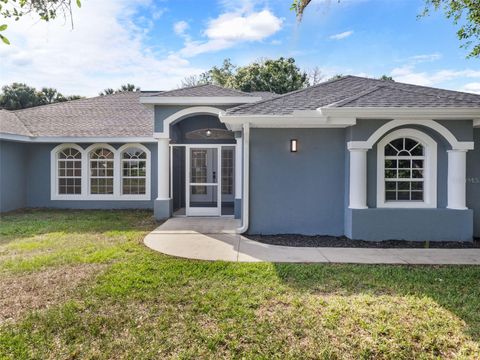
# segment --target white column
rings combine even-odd
[[[243,139],[242,137],[238,137],[236,138],[235,161],[235,199],[241,199],[242,197],[242,161],[243,155],[242,157],[243,149]]]
[[[448,203],[447,208],[452,209],[464,210],[467,209],[466,204],[466,156],[467,150],[448,150]]]
[[[158,183],[158,191],[157,200],[170,200],[169,187],[170,171],[169,156],[169,138],[158,138],[158,167],[157,171]]]
[[[367,149],[349,149],[350,153],[350,163],[349,198],[349,208],[354,209],[367,209]]]

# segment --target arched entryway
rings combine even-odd
[[[235,201],[236,142],[235,134],[227,129],[224,124],[220,122],[217,115],[202,113],[191,113],[185,115],[169,124],[171,155],[170,180],[173,216],[234,216],[235,211],[234,207]]]

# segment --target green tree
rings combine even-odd
[[[47,88],[45,87],[40,90],[40,92],[36,95],[40,97],[42,103],[45,104],[50,104],[52,103],[66,101],[66,98],[54,88]]]
[[[128,92],[140,91],[140,87],[138,87],[133,84],[128,83],[126,84],[122,84],[119,89],[114,90],[113,88],[107,88],[105,89],[101,92],[98,94],[101,96],[109,95],[117,93]]]
[[[394,81],[393,77],[383,74],[380,78],[379,76],[379,80],[388,81]]]
[[[112,88],[107,88],[105,89],[101,92],[98,94],[101,96],[110,95],[115,93],[115,90]]]
[[[37,90],[33,87],[28,86],[23,83],[12,83],[14,84],[3,86],[2,88],[2,92],[0,95],[0,107],[9,110],[14,110],[27,108],[44,104],[42,97],[38,94]]]
[[[425,0],[426,4],[423,13],[419,15],[421,17],[430,15],[431,9],[437,11],[442,9],[447,19],[452,19],[455,25],[459,25],[459,29],[457,31],[457,37],[462,43],[461,47],[467,49],[471,49],[467,57],[480,57],[480,0]]]
[[[308,77],[306,73],[302,71],[297,67],[293,58],[286,59],[282,57],[276,60],[266,59],[257,61],[245,66],[237,66],[231,63],[230,59],[225,59],[221,67],[215,66],[210,70],[197,76],[191,76],[182,80],[182,85],[186,85],[190,86],[204,84],[214,84],[239,90],[248,92],[259,91],[267,91],[281,94],[302,88],[308,86]]]
[[[128,83],[126,84],[122,84],[120,88],[116,90],[116,93],[123,92],[127,92],[140,91],[140,87],[137,87],[133,84]]]
[[[23,83],[14,83],[10,85],[3,86],[0,95],[0,108],[4,108],[8,110],[15,110],[33,107],[36,106],[72,100],[81,99],[82,97],[78,95],[65,96],[53,88],[49,88],[45,87],[38,91],[33,87],[31,87]]]
[[[293,58],[284,58],[282,57],[276,60],[269,59],[256,62],[246,66],[238,68],[233,80],[233,87],[240,90],[249,92],[256,91],[269,91],[274,93],[281,94],[300,89],[308,86],[308,77],[306,73],[302,71],[297,67]]]
[[[429,15],[432,9],[435,11],[443,10],[447,19],[452,19],[455,25],[459,25],[457,32],[457,36],[462,43],[461,48],[470,49],[467,57],[480,57],[480,0],[425,0],[425,6],[423,11],[418,17],[424,17]],[[295,11],[298,20],[301,21],[304,12],[306,8],[311,2],[311,0],[293,0],[291,6],[291,10]]]
[[[39,16],[40,20],[47,21],[55,19],[58,15],[62,15],[66,19],[70,19],[71,25],[73,29],[72,2],[75,2],[77,7],[81,8],[81,0],[0,0],[0,17],[7,18],[12,18],[18,21],[22,16],[30,14],[35,14]],[[6,44],[10,44],[10,43],[7,37],[1,33],[8,29],[6,24],[0,24],[0,39]]]

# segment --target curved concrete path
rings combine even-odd
[[[248,239],[243,236],[235,234],[235,230],[239,225],[238,220],[221,218],[173,218],[168,220],[158,228],[146,236],[144,240],[145,245],[152,249],[168,255],[185,258],[203,260],[217,260],[241,262],[262,262],[321,263],[401,264],[438,264],[480,265],[480,249],[386,249],[340,248],[290,247],[264,244]]]

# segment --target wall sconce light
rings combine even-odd
[[[205,133],[206,137],[210,137],[212,135],[212,131],[209,129],[207,129]]]
[[[297,139],[291,139],[290,142],[290,151],[293,152],[297,152]]]

